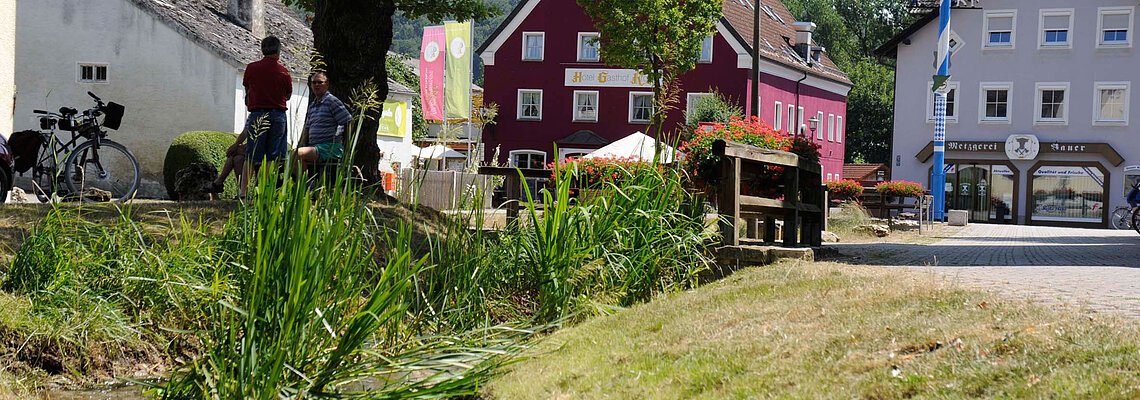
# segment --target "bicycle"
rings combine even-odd
[[[57,198],[77,198],[83,201],[102,201],[123,202],[133,197],[141,181],[139,165],[135,156],[124,146],[107,138],[106,128],[117,130],[121,123],[125,108],[115,102],[105,103],[91,91],[87,93],[95,100],[96,106],[81,112],[73,108],[61,107],[57,113],[40,110],[32,110],[39,116],[41,145],[32,174],[35,195],[44,203]],[[71,139],[65,144],[56,135],[56,129],[71,132]]]
[[[1132,223],[1134,208],[1127,206],[1120,206],[1113,210],[1110,216],[1110,220],[1111,226],[1115,229],[1125,230],[1128,229],[1132,229]]]

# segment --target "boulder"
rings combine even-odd
[[[870,224],[866,225],[863,225],[856,227],[855,232],[862,232],[871,234],[877,237],[887,237],[890,233],[890,229],[887,225],[875,224]]]
[[[840,242],[840,238],[837,234],[827,231],[823,231],[821,235],[822,237],[822,241],[828,243],[836,243]]]
[[[891,229],[897,231],[912,231],[919,230],[920,226],[918,221],[912,220],[894,220],[891,224]]]

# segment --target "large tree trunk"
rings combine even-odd
[[[379,91],[377,101],[381,102],[387,98],[388,88],[385,60],[392,41],[392,18],[396,10],[393,0],[316,0],[312,27],[315,48],[326,65],[319,67],[325,70],[330,81],[330,91],[347,104],[355,117],[363,111],[365,116],[357,141],[354,165],[360,167],[367,184],[378,183],[379,150],[376,143],[376,134],[381,111],[378,105],[354,104],[353,94],[371,81]]]

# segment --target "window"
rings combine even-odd
[[[541,169],[546,167],[546,153],[542,151],[530,150],[514,150],[509,153],[511,166],[521,168],[532,168]]]
[[[544,40],[545,36],[544,32],[523,32],[523,52],[522,59],[525,61],[542,61],[544,58]]]
[[[806,130],[807,128],[804,123],[804,107],[798,107],[797,117],[796,134],[802,135],[806,136],[807,134]]]
[[[1032,213],[1031,221],[1073,222],[1078,223],[1103,223],[1105,214],[1103,207],[1105,200],[1105,173],[1095,166],[1078,166],[1044,165],[1031,174],[1032,184],[1031,203],[1029,209]]]
[[[109,67],[105,64],[98,64],[83,63],[79,64],[78,79],[77,81],[81,83],[108,83],[107,69]]]
[[[1071,48],[1071,30],[1073,19],[1073,9],[1042,9],[1040,13],[1039,48]]]
[[[710,93],[687,93],[686,98],[686,120],[693,115],[696,106],[702,98],[707,98],[713,95]]]
[[[822,111],[818,111],[816,116],[817,122],[814,130],[817,140],[823,140],[824,138],[826,120],[824,118],[824,114]],[[809,124],[809,130],[811,127]]]
[[[947,123],[956,123],[958,120],[957,108],[958,109],[957,95],[959,87],[959,82],[946,82],[946,112],[945,114]],[[935,94],[926,88],[927,98],[927,122],[932,124],[935,120],[934,111],[935,98]],[[928,82],[927,88],[933,87],[933,82]]]
[[[1069,89],[1069,83],[1038,83],[1036,86],[1036,92],[1035,123],[1040,124],[1067,124],[1068,106],[1068,99],[1067,93]]]
[[[980,88],[979,113],[980,117],[979,122],[985,123],[988,122],[1009,123],[1011,121],[1010,112],[1010,104],[1012,84],[1007,82],[996,83],[994,82],[982,82]]]
[[[1129,96],[1130,82],[1096,82],[1094,94],[1095,99],[1094,110],[1094,125],[1128,125]]]
[[[574,101],[575,105],[573,117],[573,120],[579,122],[597,122],[598,118],[598,110],[599,92],[595,91],[574,91]]]
[[[828,141],[833,142],[835,141],[835,126],[836,120],[834,114],[828,114],[827,126],[828,134],[827,132]]]
[[[600,35],[597,33],[578,33],[577,54],[577,62],[597,62],[600,60],[599,51],[599,45]]]
[[[836,129],[836,143],[843,143],[843,116],[837,116]]]
[[[541,120],[542,116],[542,90],[528,89],[518,89],[518,102],[517,119],[522,120]]]
[[[783,126],[783,120],[782,116],[783,110],[783,106],[782,102],[776,101],[774,108],[773,129],[777,131],[782,130]]]
[[[650,123],[653,112],[653,94],[648,92],[630,92],[629,118],[629,122],[634,123]]]
[[[983,49],[991,49],[1014,48],[1015,41],[1014,30],[1016,23],[1016,10],[995,10],[993,11],[986,11],[983,23],[984,34]]]
[[[957,51],[961,49],[964,44],[963,39],[955,32],[952,29],[950,32],[949,47],[951,56],[953,56]]]
[[[1098,34],[1097,43],[1098,47],[1131,47],[1131,42],[1130,31],[1133,24],[1133,7],[1102,7],[1097,9],[1099,14],[1098,23]]]
[[[794,104],[789,104],[788,107],[786,128],[786,132],[790,134],[794,135],[798,134],[797,127],[795,124],[796,119],[795,106]]]
[[[698,61],[701,63],[711,63],[713,55],[713,36],[708,36],[702,41],[700,57]]]

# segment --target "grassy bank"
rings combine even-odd
[[[485,392],[495,399],[598,398],[824,398],[845,397],[874,398],[944,397],[953,398],[1140,398],[1140,334],[1134,324],[1107,316],[1090,316],[1037,307],[951,286],[932,274],[854,267],[840,264],[789,262],[741,272],[720,282],[584,323],[545,338]]]

